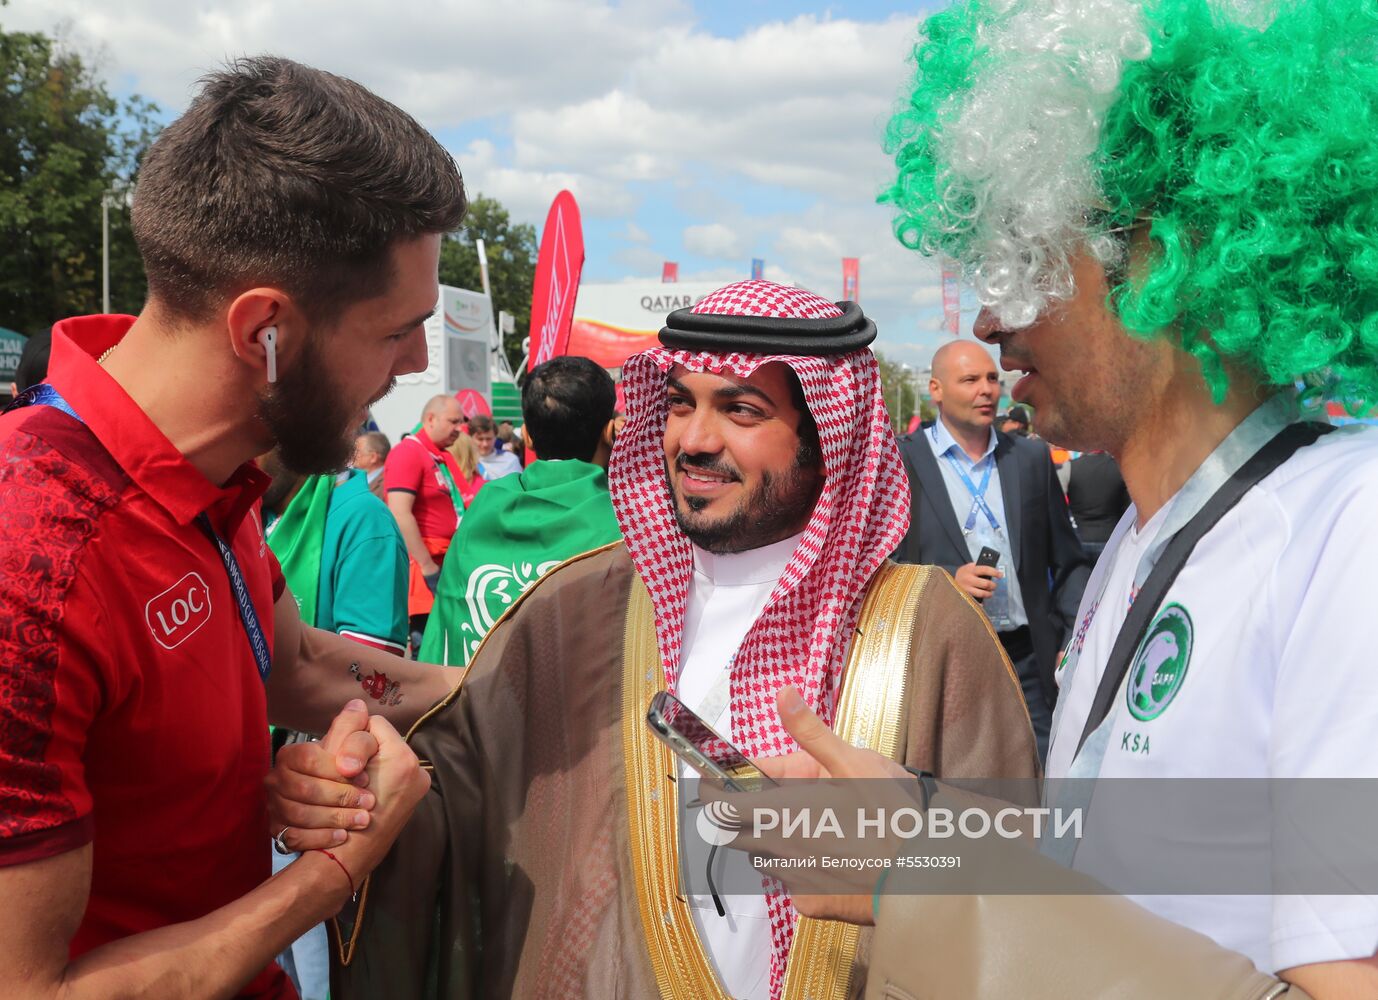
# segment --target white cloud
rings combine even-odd
[[[721,259],[741,258],[745,256],[742,241],[734,231],[725,224],[716,222],[702,225],[693,225],[686,228],[683,235],[683,246],[691,253],[708,258]]]
[[[890,171],[879,145],[880,126],[898,94],[904,55],[913,40],[913,18],[898,17],[874,24],[806,17],[764,25],[732,40],[697,31],[670,35],[634,60],[623,83],[605,93],[582,101],[524,109],[513,116],[513,131],[517,162],[533,166],[557,163],[607,171],[611,177],[642,180],[670,178],[690,163],[707,163],[762,183],[791,187],[830,196],[863,188],[869,197]]]
[[[612,255],[613,260],[630,270],[634,275],[627,280],[644,280],[648,277],[659,277],[662,265],[666,258],[661,252],[646,246],[635,245],[620,249]],[[615,280],[614,276],[603,273],[602,261],[586,260],[585,271],[588,280],[601,282]]]
[[[583,215],[616,219],[634,211],[635,200],[625,187],[605,178],[574,172],[524,169],[504,164],[491,140],[476,140],[463,150],[453,153],[464,175],[466,187],[471,195],[482,194],[500,201],[516,221],[528,221],[539,225],[543,224],[551,202],[558,190],[567,189],[574,194]]]
[[[3,13],[8,28],[49,28],[63,20],[71,22],[73,42],[88,50],[104,47],[115,75],[172,110],[184,107],[197,76],[234,55],[276,53],[354,78],[408,110],[434,129],[558,100],[575,101],[607,91],[656,37],[688,16],[682,3],[644,0],[619,6],[600,0],[524,0],[519,4],[490,3],[485,0],[435,0],[429,3],[393,3],[249,0],[218,4],[180,0],[125,0],[118,4],[95,4],[87,0],[15,0]]]
[[[889,211],[873,201],[894,170],[880,147],[880,132],[907,76],[904,60],[915,38],[916,13],[874,21],[808,15],[756,25],[735,38],[718,37],[697,24],[689,0],[532,0],[510,5],[477,0],[432,0],[428,4],[253,0],[125,0],[117,6],[82,0],[13,0],[0,14],[7,29],[51,29],[65,18],[79,50],[103,49],[106,74],[120,92],[141,91],[173,114],[186,104],[197,76],[234,54],[275,52],[357,79],[410,112],[434,132],[465,128],[452,147],[471,191],[499,198],[517,221],[541,224],[557,190],[572,189],[587,217],[627,222],[585,269],[602,281],[630,271],[658,277],[660,262],[682,252],[707,261],[736,261],[700,275],[706,280],[743,278],[751,255],[767,258],[766,277],[839,297],[842,255],[861,258],[861,302],[887,339],[926,339],[919,322],[940,298],[937,268],[896,244],[889,227]],[[674,231],[659,231],[640,215],[645,181],[672,186]],[[758,207],[748,190],[780,191],[799,207],[789,213]]]
[[[628,220],[625,231],[618,237],[634,244],[645,244],[651,242],[651,235],[645,230],[634,222]]]
[[[925,285],[915,288],[908,300],[916,305],[927,306],[942,303],[943,294],[940,278],[938,283]]]
[[[780,266],[767,262],[763,270],[763,278],[779,284],[792,285],[797,284],[793,272]]]

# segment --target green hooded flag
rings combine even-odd
[[[465,665],[497,618],[537,579],[564,560],[619,539],[621,535],[611,504],[606,473],[601,467],[578,460],[536,461],[522,472],[486,483],[471,502],[444,562],[433,609],[426,628],[418,660],[449,665]]]
[[[326,521],[336,477],[332,474],[306,478],[280,517],[265,526],[268,543],[279,562],[285,579],[299,607],[302,620],[308,625],[315,625]]]

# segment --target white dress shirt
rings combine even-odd
[[[1000,476],[994,454],[998,439],[994,428],[990,429],[988,443],[980,459],[974,462],[952,435],[940,417],[924,434],[934,454],[960,528],[963,529],[971,560],[976,561],[983,546],[995,548],[1001,555],[999,566],[1008,589],[1010,624],[1003,629],[1010,630],[1029,624],[1017,576],[1017,569],[1007,524]],[[1000,523],[998,531],[980,509],[976,510],[975,522],[970,531],[965,530],[974,501],[973,493],[953,466],[954,460],[977,488],[990,467],[990,480],[984,495],[985,501]]]
[[[765,606],[803,534],[742,553],[718,555],[693,547],[694,571],[686,609],[678,690],[679,699],[707,721],[718,733],[731,739],[732,715],[723,681],[739,646]],[[727,915],[720,917],[710,896],[689,895],[697,930],[724,989],[736,1000],[769,1000],[769,973],[772,944],[765,895],[721,895]],[[690,832],[681,828],[682,838]]]

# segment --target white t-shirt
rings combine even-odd
[[[1168,592],[1111,709],[1108,747],[1098,775],[1102,778],[1378,778],[1378,671],[1372,638],[1378,570],[1378,431],[1348,426],[1299,451],[1252,490],[1202,539]],[[1369,957],[1378,949],[1378,898],[1361,896],[1267,896],[1154,895],[1134,898],[1148,909],[1245,954],[1268,973],[1303,964]],[[1097,686],[1128,606],[1135,568],[1167,510],[1135,532],[1133,506],[1117,528],[1085,591],[1072,643],[1083,645],[1054,734],[1047,771],[1049,779],[1066,778]],[[1133,861],[1117,851],[1113,817],[1098,816],[1093,802],[1075,866],[1100,878]],[[1171,854],[1173,824],[1164,823],[1157,858]]]
[[[479,457],[479,472],[485,480],[491,481],[508,475],[520,473],[523,469],[520,460],[512,452],[495,450],[491,455]]]
[[[803,534],[743,553],[716,555],[694,547],[694,573],[686,609],[677,697],[730,740],[732,715],[721,681],[743,639],[763,609]],[[727,915],[720,917],[710,896],[689,895],[689,901],[699,935],[726,992],[738,1000],[769,1000],[769,973],[772,944],[765,895],[721,895]],[[684,764],[680,774],[692,773]]]

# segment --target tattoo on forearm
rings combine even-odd
[[[391,680],[382,672],[374,671],[368,676],[364,676],[358,662],[352,662],[349,668],[350,672],[362,686],[366,694],[383,705],[395,706],[401,703],[400,682]]]

